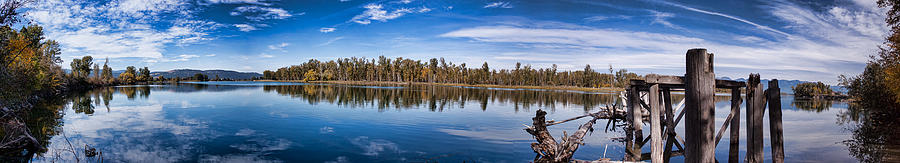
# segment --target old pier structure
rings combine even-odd
[[[725,135],[725,129],[729,130],[729,147],[728,162],[732,163],[743,162],[739,160],[740,144],[740,122],[742,100],[746,102],[746,153],[744,162],[758,163],[763,161],[763,118],[768,101],[772,162],[781,163],[784,159],[781,110],[780,105],[780,91],[776,78],[769,82],[767,89],[763,88],[759,74],[750,74],[747,82],[715,79],[713,64],[713,54],[704,49],[689,49],[686,54],[686,76],[646,75],[643,80],[633,80],[621,95],[623,104],[608,107],[597,112],[560,121],[545,121],[545,111],[538,110],[531,126],[525,128],[526,132],[534,136],[537,141],[531,145],[536,154],[535,162],[607,162],[611,159],[603,158],[589,161],[572,160],[573,154],[581,144],[586,133],[593,131],[593,125],[598,119],[620,120],[624,121],[626,154],[623,161],[635,161],[668,162],[673,157],[683,156],[686,162],[700,162],[707,163],[718,162],[715,157],[715,149],[719,142]],[[731,91],[731,108],[717,110],[730,112],[721,127],[715,126],[715,114],[716,110],[714,98],[717,89]],[[586,117],[592,118],[571,135],[564,131],[559,143],[553,137],[546,127]],[[684,92],[685,98],[673,107],[672,92]],[[683,119],[684,130],[681,135],[675,130]],[[644,131],[649,127],[649,136],[645,138]],[[641,153],[644,148],[649,148],[650,153]],[[746,94],[742,98],[742,90]]]

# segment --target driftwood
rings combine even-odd
[[[4,114],[0,118],[0,127],[3,132],[2,137],[0,140],[0,154],[4,154],[18,152],[22,149],[29,149],[29,153],[38,150],[43,149],[40,145],[38,140],[31,136],[29,131],[24,122],[23,122],[13,113],[4,108],[2,112]]]
[[[586,123],[580,126],[578,130],[573,135],[569,136],[564,132],[564,136],[561,143],[557,143],[546,127],[551,124],[559,124],[557,123],[548,123],[545,119],[546,112],[542,110],[538,110],[533,120],[533,126],[525,127],[525,131],[534,136],[537,142],[530,145],[536,154],[534,161],[537,162],[570,162],[574,153],[582,143],[584,136],[589,132],[593,132],[593,124],[595,124],[597,120],[609,116],[605,110],[563,121],[562,122],[570,121],[576,119],[590,116],[592,119]]]

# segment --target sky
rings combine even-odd
[[[581,70],[588,64],[597,71],[605,72],[611,67],[644,74],[684,75],[685,52],[692,48],[705,48],[715,56],[715,70],[717,77],[745,78],[751,73],[760,73],[763,79],[792,79],[835,83],[839,74],[854,75],[861,73],[870,55],[876,54],[889,29],[884,22],[884,9],[878,7],[873,0],[803,1],[770,0],[750,1],[557,0],[549,1],[510,0],[506,1],[456,0],[389,0],[375,1],[353,0],[124,0],[102,1],[67,0],[38,0],[27,8],[26,17],[31,23],[43,26],[46,38],[60,42],[65,66],[74,58],[90,55],[100,64],[106,57],[113,69],[123,69],[127,66],[148,67],[155,72],[176,69],[218,69],[257,72],[298,64],[311,59],[328,60],[345,57],[400,57],[421,60],[444,57],[447,61],[478,67],[485,61],[493,68],[513,68],[516,62],[544,69],[556,63],[561,70]]]

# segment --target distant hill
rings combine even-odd
[[[791,80],[778,80],[778,84],[781,91],[780,92],[784,93],[793,94],[793,92],[792,87],[802,83],[806,83],[811,81]],[[847,93],[847,89],[839,86],[831,86],[831,89],[838,92]],[[746,78],[731,79],[728,77],[720,77],[717,79],[730,80],[746,82]],[[766,79],[762,79],[761,82],[762,83],[764,88],[768,88],[768,84],[770,80]]]
[[[216,75],[223,79],[227,78],[230,79],[250,79],[256,77],[261,77],[262,74],[254,72],[240,72],[228,70],[204,70],[182,69],[178,69],[174,70],[159,72],[151,72],[151,76],[155,77],[162,76],[166,78],[183,77],[191,77],[198,73],[200,73],[208,76],[210,79],[215,78]]]

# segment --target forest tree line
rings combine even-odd
[[[616,71],[610,66],[607,73],[595,71],[587,64],[583,70],[571,71],[559,71],[555,63],[549,68],[534,68],[530,65],[523,65],[517,62],[514,69],[491,69],[486,61],[479,67],[470,68],[464,63],[456,64],[452,62],[448,62],[443,58],[433,58],[427,61],[407,59],[400,57],[393,59],[381,56],[376,59],[370,59],[353,57],[349,58],[341,58],[324,62],[314,59],[295,65],[280,68],[274,71],[269,70],[263,71],[263,79],[278,80],[327,81],[331,80],[350,81],[376,81],[454,83],[471,84],[512,85],[545,86],[605,87],[625,87],[631,79],[639,79],[641,76],[623,69]]]

